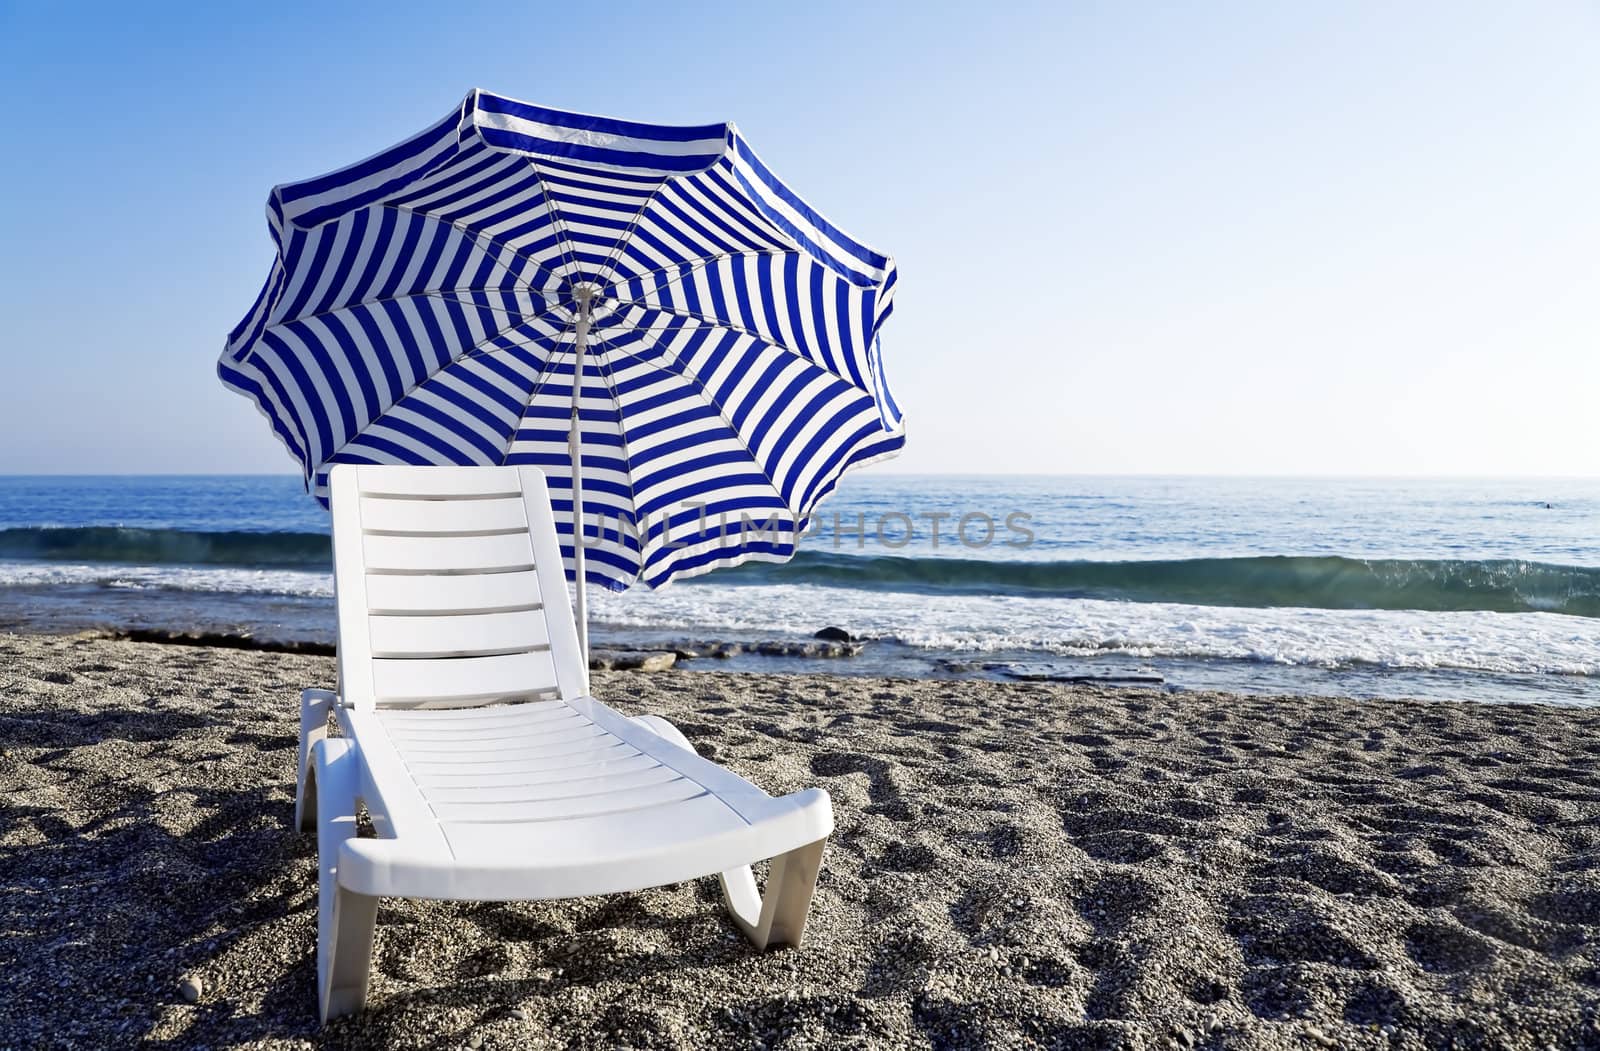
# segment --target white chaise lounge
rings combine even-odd
[[[333,469],[331,485],[338,622],[338,693],[307,689],[302,699],[297,824],[320,837],[318,992],[322,1019],[358,1011],[365,1001],[378,899],[383,896],[482,901],[547,899],[631,891],[718,874],[734,921],[757,947],[800,943],[833,814],[828,793],[816,788],[777,798],[697,754],[680,732],[660,717],[627,718],[591,697],[568,600],[567,585],[544,477],[534,468],[445,468],[342,465]],[[765,896],[759,895],[749,865],[773,858]],[[377,838],[356,836],[357,801],[370,812]],[[327,735],[330,710],[341,735]]]

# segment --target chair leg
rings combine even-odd
[[[336,1017],[358,1013],[363,1009],[366,999],[377,910],[380,899],[335,887],[331,905],[324,901],[319,910],[319,955],[320,1017],[324,1023]]]
[[[317,808],[315,784],[311,777],[312,751],[317,742],[326,739],[328,716],[336,696],[327,690],[309,689],[302,692],[299,748],[298,753],[295,828],[301,832],[314,832],[317,826]]]
[[[726,904],[736,924],[759,951],[773,945],[784,944],[799,947],[802,943],[808,914],[827,842],[823,839],[788,852],[772,860],[765,895],[758,893],[752,871],[748,866],[722,873],[720,877]]]
[[[359,894],[339,886],[337,866],[342,844],[356,835],[356,752],[349,741],[334,739],[321,741],[314,750],[310,778],[314,789],[320,792],[320,811],[317,822],[319,862],[318,969],[319,1016],[324,1023],[337,1016],[359,1012],[365,1003],[378,901],[378,897]]]
[[[780,943],[800,947],[826,844],[826,839],[800,847],[772,860],[765,896],[758,892],[751,866],[744,866],[719,874],[725,903],[736,923],[759,951]],[[668,720],[656,715],[644,715],[633,719],[667,740],[697,754],[693,744]]]

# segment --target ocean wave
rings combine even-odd
[[[95,562],[152,565],[220,565],[257,568],[295,567],[328,569],[331,565],[331,542],[327,534],[296,532],[207,531],[107,526],[77,526],[69,527],[20,527],[0,529],[0,559],[29,559],[56,562]]]
[[[1175,560],[1007,562],[948,557],[865,556],[803,551],[788,564],[748,564],[715,576],[717,583],[817,584],[874,591],[1092,599],[1256,608],[1295,607],[1341,610],[1379,609],[1432,611],[1549,612],[1600,618],[1600,567],[1568,566],[1522,560],[1360,559],[1337,557],[1266,556]]]
[[[1143,660],[1227,661],[1335,670],[1345,668],[1600,676],[1600,619],[1535,612],[1364,610],[1223,607],[1201,604],[1114,601],[1040,595],[908,594],[852,587],[781,583],[758,587],[726,583],[726,572],[706,582],[654,591],[591,592],[591,613],[597,624],[679,634],[685,638],[720,638],[729,630],[754,637],[807,636],[826,624],[841,625],[853,633],[929,653],[1045,654],[1068,658],[1122,657]],[[181,596],[225,595],[231,623],[257,602],[264,623],[277,622],[280,603],[327,603],[333,595],[332,578],[326,570],[240,568],[219,566],[124,566],[33,561],[0,563],[0,586],[19,589],[14,600],[37,588],[68,596],[81,587],[81,601],[98,610],[114,592],[131,599],[148,592],[148,610],[164,609],[161,592],[182,603]]]
[[[332,575],[327,571],[214,567],[101,565],[80,563],[17,562],[0,564],[0,587],[41,588],[101,588],[117,591],[144,592],[186,592],[270,597],[275,596],[321,599],[333,596]]]
[[[1328,556],[1259,556],[1140,560],[1003,561],[956,557],[848,554],[808,549],[786,564],[750,563],[709,577],[716,585],[815,585],[882,593],[1060,598],[1252,608],[1293,607],[1338,610],[1545,612],[1600,619],[1600,568],[1511,559],[1368,559]],[[178,572],[156,581],[162,567],[228,567],[252,571],[328,572],[332,551],[327,534],[307,532],[204,531],[89,526],[0,528],[0,559],[45,564],[110,564],[154,568],[138,585],[183,589],[196,583]],[[229,589],[249,590],[249,577],[229,581]],[[279,591],[284,581],[262,577],[265,590]],[[305,593],[304,583],[294,583],[293,593]],[[211,590],[217,582],[205,580],[199,586]]]

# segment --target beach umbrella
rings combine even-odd
[[[878,332],[892,309],[895,263],[834,227],[766,168],[733,124],[663,126],[557,111],[474,90],[448,117],[397,146],[327,175],[274,188],[266,209],[277,256],[257,301],[229,336],[217,370],[224,384],[251,399],[300,465],[309,491],[326,504],[332,464],[536,465],[548,474],[570,579],[576,580],[579,631],[587,647],[585,586],[650,586],[749,560],[781,561],[791,557],[814,509],[849,468],[892,456],[904,445],[904,424],[884,378]]]

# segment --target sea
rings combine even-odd
[[[590,591],[595,646],[682,648],[714,641],[741,645],[731,658],[684,661],[687,668],[1056,681],[1136,682],[1161,689],[1600,705],[1600,479],[1438,479],[895,475],[870,469],[852,475],[821,505],[797,556],[786,564],[749,564],[652,590]],[[0,629],[55,632],[97,627],[229,634],[269,641],[331,643],[335,634],[327,515],[293,476],[0,476]],[[828,626],[865,640],[856,657],[804,655],[804,643]]]

